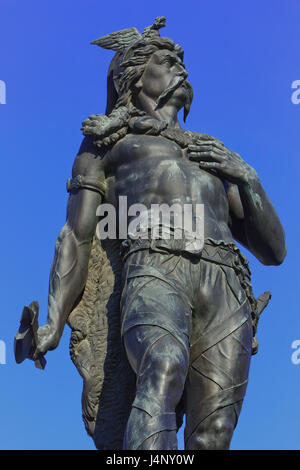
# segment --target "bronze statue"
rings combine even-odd
[[[228,449],[246,391],[251,354],[257,351],[256,329],[259,316],[269,301],[269,291],[256,299],[252,291],[248,263],[235,244],[236,239],[266,265],[280,265],[286,254],[283,228],[255,170],[217,139],[205,134],[181,130],[177,114],[184,107],[184,121],[189,113],[193,93],[183,61],[183,50],[169,38],[161,37],[159,31],[165,24],[165,17],[160,17],[141,34],[134,27],[113,33],[92,42],[100,47],[116,51],[108,72],[107,114],[90,116],[83,124],[84,139],[74,163],[72,177],[68,182],[69,199],[66,223],[58,238],[50,277],[48,321],[42,328],[37,326],[38,306],[36,302],[26,309],[16,341],[16,358],[19,363],[27,356],[44,368],[43,354],[57,347],[66,322],[72,327],[71,356],[84,381],[82,400],[84,425],[99,449],[170,450],[177,448],[176,433],[186,413],[185,449]],[[129,207],[139,204],[146,208],[142,218],[128,212],[128,224],[136,228],[134,235],[128,230],[123,236],[117,222],[115,229],[116,236],[101,240],[95,235],[97,224],[103,217],[103,204],[110,205],[120,212],[120,197],[125,197]],[[155,221],[158,236],[154,236],[146,222],[153,222],[152,204],[181,207],[190,205],[193,221],[197,222],[196,205],[204,205],[203,234],[182,228],[179,235],[174,216],[168,225],[160,219]]]

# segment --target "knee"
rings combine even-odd
[[[218,417],[207,418],[204,422],[199,425],[197,429],[193,434],[188,440],[186,448],[190,450],[225,450],[229,449],[234,429],[234,422],[227,417],[216,416]]]
[[[212,421],[210,430],[207,437],[206,442],[206,447],[212,449],[229,449],[230,444],[234,429],[234,424],[227,418],[223,418],[219,417]]]
[[[188,359],[186,353],[181,348],[177,347],[177,350],[169,344],[170,348],[165,342],[158,341],[158,343],[148,352],[137,373],[137,389],[140,391],[151,390],[151,394],[155,401],[161,401],[161,406],[164,411],[174,409],[179,401],[183,392],[188,365]]]
[[[169,384],[170,388],[183,386],[185,379],[188,366],[188,360],[187,355],[183,349],[177,346],[173,347],[171,343],[164,345],[162,340],[160,347],[154,348],[149,355],[149,365],[158,382],[167,380]]]

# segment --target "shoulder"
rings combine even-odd
[[[91,136],[85,136],[82,141],[78,152],[75,158],[72,170],[72,178],[80,174],[84,175],[96,173],[102,171],[103,166],[103,162],[102,162],[105,151],[104,149],[100,149],[96,147]]]
[[[85,153],[98,154],[100,153],[96,146],[95,145],[92,137],[90,136],[84,136],[80,145],[79,150],[77,155],[79,155]]]

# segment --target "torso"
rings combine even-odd
[[[103,158],[103,163],[108,184],[108,189],[106,201],[118,206],[118,196],[127,196],[127,206],[138,203],[143,204],[150,209],[151,204],[166,204],[171,205],[175,203],[185,204],[204,204],[204,236],[229,242],[233,241],[232,235],[228,226],[229,209],[227,196],[223,181],[215,175],[200,169],[198,163],[188,159],[185,151],[174,142],[160,136],[130,134],[115,145]]]

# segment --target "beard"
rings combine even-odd
[[[173,78],[167,88],[162,92],[157,101],[156,110],[164,106],[171,97],[176,90],[183,85],[187,93],[187,97],[186,102],[184,106],[184,121],[185,121],[190,109],[191,104],[193,97],[193,90],[191,84],[185,79],[187,75],[183,74],[178,74]]]

